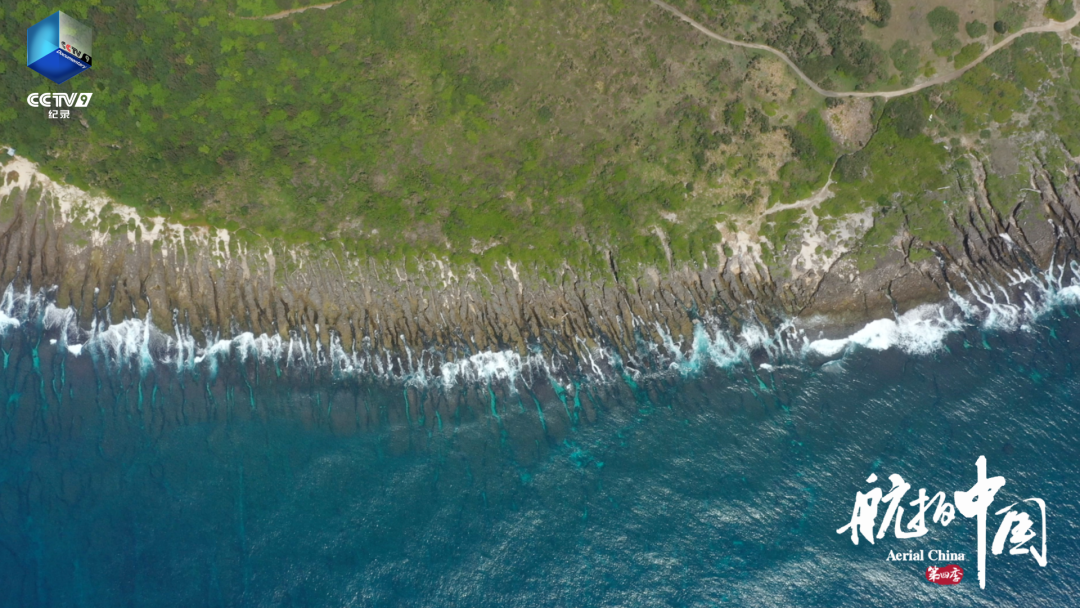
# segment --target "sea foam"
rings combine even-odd
[[[809,342],[808,350],[827,357],[832,357],[840,354],[849,348],[855,346],[877,351],[898,348],[910,354],[923,355],[930,354],[939,348],[949,334],[962,329],[963,323],[956,319],[950,319],[946,316],[945,307],[938,305],[922,305],[892,319],[880,319],[872,321],[848,337],[839,339],[820,339]]]
[[[113,323],[100,318],[87,330],[79,327],[74,309],[56,307],[46,292],[17,291],[9,284],[0,300],[0,336],[29,324],[56,335],[52,339],[72,357],[90,356],[106,367],[136,369],[145,374],[156,365],[172,366],[178,373],[197,373],[213,380],[223,365],[230,363],[272,366],[278,371],[299,368],[326,368],[338,377],[370,377],[417,387],[436,386],[446,389],[461,385],[502,383],[511,386],[540,380],[572,387],[572,378],[603,382],[676,374],[686,376],[758,362],[761,370],[804,360],[809,355],[834,359],[857,349],[876,351],[895,349],[914,355],[926,355],[941,349],[949,335],[974,327],[980,331],[1026,331],[1043,316],[1058,308],[1080,305],[1080,266],[1057,264],[1044,273],[1014,273],[1008,285],[987,285],[970,282],[967,297],[952,292],[949,302],[921,305],[893,318],[875,319],[845,338],[810,340],[793,320],[771,329],[751,318],[734,334],[719,320],[704,316],[694,321],[691,336],[674,335],[663,325],[654,326],[658,341],[641,340],[637,352],[620,354],[608,348],[580,346],[576,354],[549,352],[535,345],[525,353],[508,350],[487,350],[478,352],[442,351],[436,348],[400,353],[372,347],[367,339],[347,349],[333,332],[327,345],[311,342],[310,336],[320,334],[304,328],[284,336],[242,332],[230,337],[215,336],[200,344],[174,315],[175,335],[164,335],[149,316]]]

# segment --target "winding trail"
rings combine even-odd
[[[755,214],[755,218],[760,224],[760,218],[775,213],[792,209],[812,209],[817,207],[821,203],[834,196],[829,187],[834,184],[830,173],[826,183],[811,196],[791,203],[777,204],[762,210]]]
[[[312,9],[326,10],[343,2],[346,0],[336,0],[331,2],[285,10],[269,15],[258,17],[242,17],[242,19],[253,20],[277,20],[282,19],[293,14],[300,13]]]
[[[992,54],[1007,45],[1020,36],[1031,33],[1065,32],[1080,24],[1080,13],[1066,22],[1053,22],[1021,29],[988,48],[976,59],[967,65],[954,71],[941,74],[918,84],[900,90],[872,92],[868,91],[833,91],[825,90],[812,80],[783,52],[764,44],[744,42],[725,37],[714,32],[671,5],[661,0],[649,0],[655,5],[679,18],[709,37],[734,46],[760,50],[773,54],[789,66],[809,87],[822,96],[834,98],[878,98],[888,99],[898,97],[919,91],[926,88],[945,83],[957,78],[979,64]]]

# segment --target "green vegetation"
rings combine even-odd
[[[970,21],[965,26],[965,31],[970,38],[979,38],[983,36],[987,33],[987,26],[983,23],[979,21]]]
[[[954,65],[958,68],[963,67],[969,64],[977,58],[983,52],[984,48],[982,44],[977,42],[975,42],[964,46],[957,54],[954,59]]]
[[[999,19],[994,25],[995,32],[1002,34],[1015,31],[1022,29],[1027,12],[1027,7],[1019,2],[1011,2],[998,12]],[[1001,29],[998,28],[1001,23]]]
[[[662,227],[676,262],[713,263],[720,221],[747,219],[764,206],[794,202],[814,194],[834,170],[835,194],[818,208],[823,223],[872,207],[876,219],[866,248],[883,247],[903,225],[926,242],[947,240],[946,201],[965,142],[999,140],[1018,128],[1017,113],[1079,153],[1080,68],[1056,35],[1024,36],[947,86],[857,108],[815,96],[774,59],[703,39],[647,2],[587,4],[558,0],[540,4],[446,0],[356,1],[275,21],[248,19],[296,6],[299,1],[104,0],[55,6],[26,0],[0,9],[0,94],[7,103],[0,113],[2,137],[55,176],[173,219],[243,230],[238,238],[333,247],[376,258],[409,259],[432,255],[484,265],[509,259],[546,269],[572,264],[605,269],[609,250],[621,266],[668,264],[654,226]],[[919,55],[928,41],[899,39],[885,52],[862,34],[889,25],[892,8],[887,0],[876,0],[869,18],[842,0],[768,3],[704,0],[692,8],[711,22],[748,24],[745,35],[788,51],[822,86],[840,88],[894,87],[942,66]],[[21,65],[25,27],[59,8],[95,27],[95,67],[68,83],[55,87]],[[983,52],[983,42],[959,42],[959,15],[941,6],[926,17],[936,36],[934,51],[965,67]],[[24,105],[27,92],[94,90],[93,104],[69,121],[53,121]],[[780,244],[804,217],[802,209],[769,214],[761,233]],[[1013,2],[998,14],[1006,28],[1022,25],[1022,6]],[[964,26],[970,38],[985,36],[988,27],[974,20]],[[1054,101],[1036,101],[1036,90]]]
[[[890,56],[896,69],[903,74],[908,74],[916,72],[919,66],[920,60],[920,56],[917,48],[914,48],[907,40],[899,40],[890,48]]]
[[[683,234],[720,238],[712,225],[721,212],[737,212],[769,192],[756,140],[777,131],[779,156],[788,154],[778,128],[792,128],[809,107],[804,97],[768,96],[760,80],[770,77],[743,53],[722,45],[690,46],[685,28],[644,3],[596,10],[568,1],[543,4],[357,1],[272,22],[240,18],[272,13],[293,3],[120,1],[99,3],[22,3],[4,8],[0,42],[6,74],[0,89],[9,111],[2,114],[4,139],[57,175],[83,186],[99,188],[140,209],[189,222],[248,228],[261,237],[295,243],[335,242],[360,255],[401,258],[431,253],[464,262],[512,259],[557,268],[565,258],[582,265],[603,264],[608,248],[625,264],[661,262],[665,257],[650,229],[666,213],[677,213],[682,222],[669,230],[678,245]],[[57,87],[20,65],[25,26],[60,8],[95,27],[95,68]],[[95,91],[91,107],[68,122],[50,121],[23,102],[29,91]],[[831,163],[826,152],[808,168],[807,179],[819,180],[818,165]],[[720,179],[729,184],[722,200],[712,191]],[[671,64],[683,66],[677,79],[670,75]]]
[[[971,70],[954,85],[948,103],[942,105],[939,111],[939,119],[948,124],[955,124],[960,132],[975,132],[989,125],[990,120],[1000,123],[1006,123],[1012,116],[1013,112],[1019,109],[1022,96],[1021,90],[1011,81],[993,74],[983,63]]]
[[[891,3],[887,0],[873,0],[873,7],[876,18],[871,18],[870,23],[880,28],[886,26],[891,18],[892,10]]]
[[[837,217],[873,206],[880,217],[865,238],[856,260],[861,269],[871,268],[903,224],[926,242],[950,242],[953,237],[948,228],[947,210],[937,190],[950,182],[951,154],[924,132],[931,109],[930,101],[924,94],[892,101],[886,107],[874,137],[863,149],[843,159],[847,168],[838,167],[839,178],[835,196],[821,205],[820,212],[824,217]]]
[[[890,103],[886,111],[886,127],[890,128],[903,139],[911,139],[923,133],[924,127],[929,119],[928,102],[923,96],[911,96],[898,99]]]
[[[888,90],[910,86],[920,74],[920,66],[924,77],[948,69],[964,46],[988,35],[990,21],[984,19],[972,20],[971,15],[995,15],[1000,22],[1000,32],[1015,31],[1025,26],[1028,18],[1043,21],[1031,10],[1030,3],[1005,0],[981,0],[969,5],[949,4],[945,5],[905,3],[903,19],[893,18],[894,5],[886,0],[866,0],[859,2],[840,0],[767,0],[760,2],[745,0],[670,0],[681,10],[719,33],[736,39],[764,43],[781,50],[791,57],[810,78],[825,88],[836,90]],[[920,27],[911,20],[916,15],[930,27]],[[961,14],[969,19],[964,24]],[[986,47],[991,43],[981,40]]]
[[[961,49],[961,44],[956,37],[959,26],[959,17],[956,13],[945,7],[940,6],[927,13],[927,20],[931,29],[938,37],[932,44],[932,48],[935,54],[941,57],[951,57]]]
[[[873,139],[862,149],[837,162],[835,196],[821,205],[818,215],[836,217],[873,205],[877,211],[874,226],[864,237],[854,258],[861,269],[872,268],[886,251],[897,246],[894,239],[902,228],[916,237],[916,248],[909,253],[913,261],[932,255],[925,245],[951,242],[948,214],[960,214],[967,196],[956,182],[968,179],[970,156],[979,159],[987,168],[987,186],[992,204],[1003,214],[1010,213],[1017,200],[1026,196],[1027,176],[1016,154],[1026,135],[1005,145],[1002,138],[1018,131],[1017,115],[1022,116],[1025,131],[1042,132],[1061,144],[1038,144],[1037,155],[1048,166],[1066,166],[1068,156],[1080,152],[1080,137],[1073,125],[1080,124],[1080,61],[1075,50],[1054,34],[1023,36],[953,82],[937,90],[891,101],[884,109]],[[976,133],[980,141],[967,148],[961,139],[972,140]]]
[[[881,48],[863,36],[863,26],[869,23],[881,29],[889,23],[893,9],[888,0],[872,0],[873,15],[868,17],[861,13],[854,4],[840,0],[811,0],[807,1],[777,0],[774,11],[770,10],[771,3],[756,3],[745,0],[699,0],[693,3],[680,0],[673,3],[689,14],[700,17],[702,21],[717,30],[739,38],[765,43],[782,50],[796,61],[808,76],[828,88],[843,83],[863,87],[886,82],[888,75],[886,66],[887,56]]]
[[[955,36],[959,29],[959,17],[957,13],[943,6],[939,6],[927,13],[927,21],[930,26],[932,31],[939,37],[950,37]]]
[[[961,48],[961,43],[954,37],[944,37],[936,40],[932,43],[932,47],[936,55],[943,57],[949,57],[958,52]]]
[[[780,182],[772,191],[771,201],[791,201],[804,198],[825,184],[837,154],[835,145],[828,133],[826,126],[819,113],[814,109],[803,115],[794,127],[786,129],[792,147],[793,159],[782,167],[779,174]]]
[[[1061,22],[1066,21],[1075,16],[1076,12],[1074,7],[1073,0],[1048,0],[1044,10],[1044,16],[1050,19]]]

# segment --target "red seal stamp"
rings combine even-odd
[[[926,571],[925,575],[928,581],[933,582],[939,585],[954,585],[960,583],[964,574],[963,568],[955,564],[942,567],[933,566],[929,566]]]

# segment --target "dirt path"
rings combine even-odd
[[[278,12],[273,14],[260,17],[242,17],[243,19],[254,20],[278,20],[296,13],[300,13],[312,9],[326,10],[345,1],[346,0],[335,0],[335,1],[327,3],[291,9]]]
[[[834,196],[829,187],[835,183],[830,176],[825,185],[808,198],[791,203],[775,205],[762,210],[755,214],[755,217],[759,219],[767,215],[792,209],[802,209],[815,208],[821,203]]]
[[[653,4],[674,15],[709,37],[734,46],[760,50],[773,54],[784,62],[810,87],[816,92],[826,97],[841,98],[871,98],[878,97],[886,99],[902,96],[933,86],[945,83],[958,78],[992,54],[1010,43],[1018,37],[1030,33],[1065,32],[1080,24],[1080,13],[1065,22],[1051,22],[1043,25],[1024,28],[1010,35],[987,49],[975,60],[962,68],[936,76],[918,84],[900,90],[875,92],[859,91],[829,91],[822,88],[808,77],[786,54],[768,45],[738,41],[719,35],[688,16],[673,6],[661,0],[650,0]]]

